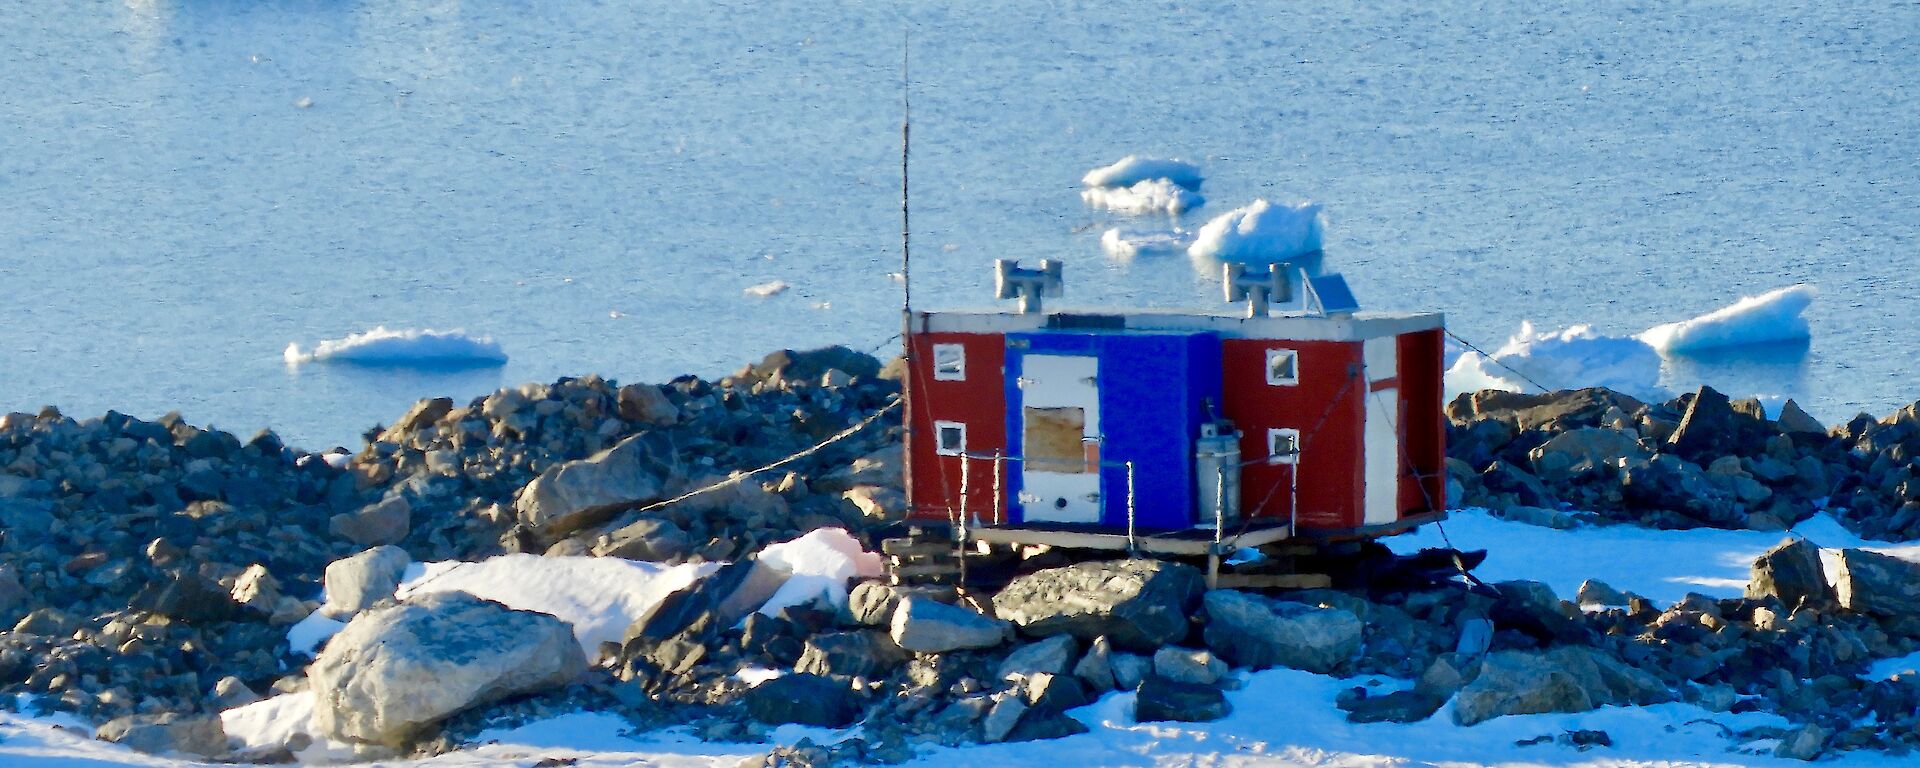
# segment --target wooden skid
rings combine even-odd
[[[1049,529],[984,526],[969,529],[967,533],[969,540],[1012,545],[1044,545],[1063,548],[1121,550],[1135,549],[1141,553],[1195,556],[1217,554],[1212,536],[1198,537],[1142,534],[1135,536],[1131,542],[1124,532],[1057,530]],[[1223,544],[1232,548],[1261,546],[1290,538],[1288,526],[1277,525],[1250,530],[1228,537]]]

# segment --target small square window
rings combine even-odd
[[[934,425],[936,441],[936,452],[940,455],[964,455],[966,451],[966,425],[962,423],[945,421],[936,421]]]
[[[1297,384],[1299,379],[1297,354],[1295,350],[1281,349],[1269,349],[1266,353],[1266,380],[1269,385],[1290,386]]]
[[[964,381],[966,377],[965,372],[965,347],[960,344],[934,344],[933,351],[934,379],[938,381]]]
[[[1270,428],[1268,432],[1269,455],[1267,460],[1269,464],[1292,464],[1296,462],[1299,455],[1300,447],[1299,430],[1290,428]]]

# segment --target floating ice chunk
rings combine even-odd
[[[743,291],[748,295],[762,298],[771,297],[786,292],[791,286],[783,280],[774,280],[768,282],[750,286]]]
[[[804,604],[822,597],[835,606],[844,606],[847,599],[847,580],[854,578],[872,578],[882,575],[883,567],[880,555],[866,552],[848,532],[839,528],[820,528],[793,540],[768,546],[759,555],[760,562],[792,574],[759,611],[772,616],[785,607]]]
[[[509,359],[497,342],[487,336],[473,337],[460,330],[443,331],[415,329],[393,330],[378,326],[368,332],[352,334],[342,339],[323,341],[310,352],[303,351],[297,343],[290,343],[283,353],[283,359],[290,365],[318,362],[335,362],[368,365],[504,365]]]
[[[1229,211],[1216,217],[1203,226],[1188,251],[1191,256],[1229,261],[1267,262],[1288,260],[1321,250],[1324,226],[1320,204],[1308,202],[1274,204],[1260,198],[1248,206]]]
[[[1115,187],[1122,188],[1132,187],[1143,181],[1162,179],[1186,190],[1198,191],[1203,181],[1199,167],[1193,163],[1176,159],[1160,159],[1128,155],[1119,161],[1107,166],[1090,171],[1083,176],[1083,185],[1089,188]]]
[[[1082,191],[1081,196],[1088,205],[1124,213],[1148,213],[1163,212],[1176,215],[1205,204],[1202,196],[1167,179],[1149,179],[1124,187],[1094,187]]]
[[[1190,243],[1190,237],[1183,230],[1140,230],[1120,228],[1112,228],[1105,231],[1101,238],[1101,247],[1107,255],[1116,258],[1129,258],[1145,255],[1165,255],[1178,253],[1186,249]]]
[[[1817,293],[1812,285],[1800,284],[1741,299],[1736,303],[1688,320],[1658,325],[1643,332],[1639,337],[1664,355],[1682,354],[1698,350],[1781,342],[1802,341],[1810,338],[1810,327],[1802,315]]]
[[[1449,395],[1482,390],[1533,391],[1533,382],[1552,390],[1603,386],[1644,400],[1663,401],[1669,395],[1659,384],[1661,360],[1653,348],[1638,338],[1600,335],[1587,325],[1578,325],[1559,331],[1537,332],[1529,322],[1523,322],[1519,332],[1489,356],[1471,350],[1460,355],[1446,373],[1445,384]]]

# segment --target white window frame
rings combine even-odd
[[[1275,386],[1294,386],[1298,384],[1300,379],[1300,362],[1297,350],[1282,348],[1268,348],[1265,354],[1265,375],[1267,384]],[[1290,358],[1292,362],[1292,377],[1276,376],[1275,371],[1275,360],[1283,356]]]
[[[956,343],[938,343],[933,345],[933,375],[935,381],[966,381],[966,364],[965,345]],[[942,364],[944,356],[950,356],[950,360],[953,364],[950,370]]]
[[[1300,456],[1300,433],[1298,429],[1292,428],[1268,428],[1267,435],[1268,464],[1295,464]],[[1292,452],[1280,453],[1275,450],[1284,438],[1293,448]]]
[[[965,423],[950,421],[937,421],[933,422],[936,454],[944,456],[963,456],[966,452],[967,439]],[[949,449],[944,444],[943,435],[949,430],[954,430],[958,432],[959,438],[959,445],[957,449]]]

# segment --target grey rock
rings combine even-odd
[[[246,705],[259,701],[261,697],[245,684],[239,677],[228,676],[217,681],[211,692],[213,702],[218,709],[223,710]]]
[[[0,620],[9,619],[16,615],[16,611],[24,605],[28,596],[24,587],[20,584],[14,568],[10,565],[0,566]]]
[[[1807,412],[1793,399],[1788,399],[1781,407],[1780,416],[1774,421],[1781,431],[1790,434],[1798,433],[1824,435],[1828,429]]]
[[[1135,700],[1135,721],[1140,722],[1174,721],[1179,722],[1206,722],[1220,719],[1231,713],[1232,707],[1220,690],[1211,686],[1174,681],[1155,676],[1147,678],[1140,686]]]
[[[1077,677],[1044,673],[1036,673],[1019,679],[1019,688],[1030,707],[1035,710],[1062,711],[1086,705],[1093,700],[1083,683]]]
[[[458,592],[426,594],[410,602],[361,613],[330,641],[307,671],[316,697],[315,725],[325,734],[341,740],[404,747],[442,719],[480,704],[568,684],[587,669],[586,659],[568,624],[547,614],[516,610]]]
[[[1606,606],[1623,606],[1627,604],[1628,598],[1626,594],[1602,581],[1589,579],[1582,582],[1576,594],[1576,602],[1583,606],[1591,605]]]
[[[130,715],[111,720],[96,729],[95,738],[120,744],[140,752],[158,755],[181,754],[210,758],[227,754],[227,738],[219,717],[194,717],[168,713],[153,715]]]
[[[1511,505],[1498,510],[1500,516],[1509,521],[1549,528],[1564,530],[1579,527],[1579,520],[1572,514],[1564,511],[1524,505]]]
[[[451,412],[454,404],[451,398],[442,397],[417,401],[402,417],[380,435],[379,440],[397,442],[404,440],[408,434],[432,426]]]
[[[881,581],[864,581],[854,587],[850,592],[847,607],[849,621],[856,624],[871,626],[885,626],[889,624],[900,599],[900,593],[893,587]]]
[[[1645,460],[1650,455],[1639,444],[1636,436],[1619,430],[1596,427],[1587,427],[1562,432],[1528,453],[1537,477],[1550,481],[1561,481],[1617,466],[1623,461]]]
[[[1774,756],[1807,761],[1815,760],[1823,753],[1830,731],[1816,724],[1808,723],[1785,734],[1777,745],[1774,751]]]
[[[1152,658],[1154,674],[1159,677],[1178,682],[1206,685],[1212,685],[1225,676],[1228,670],[1227,665],[1208,651],[1166,646],[1156,652]]]
[[[1110,668],[1117,688],[1121,690],[1136,690],[1152,672],[1152,662],[1150,658],[1142,655],[1120,652],[1113,652],[1109,658]]]
[[[944,604],[922,596],[914,595],[903,599],[894,612],[891,623],[891,636],[900,647],[919,653],[942,653],[955,650],[995,647],[1011,638],[1011,625],[1006,621],[989,617],[964,608]]]
[[[887,446],[855,459],[851,464],[832,471],[814,480],[810,485],[815,492],[837,494],[862,486],[873,486],[885,488],[903,488],[902,462],[903,450],[900,446]]]
[[[1071,635],[1058,635],[1021,646],[1013,651],[998,667],[997,676],[1001,679],[1027,676],[1041,673],[1059,675],[1068,671],[1078,651],[1078,642]]]
[[[1834,580],[1839,603],[1847,609],[1876,616],[1891,618],[1920,614],[1920,565],[1887,555],[1858,549],[1844,549],[1840,551],[1839,563]]]
[[[617,512],[661,498],[670,479],[676,475],[676,452],[670,439],[662,432],[646,432],[628,437],[617,444],[586,459],[565,463],[549,468],[527,485],[515,502],[516,513],[522,522],[553,538],[606,520]]]
[[[264,566],[256,563],[248,566],[234,580],[230,592],[233,601],[253,609],[263,614],[271,614],[277,610],[282,598],[278,582]]]
[[[1279,601],[1232,590],[1214,590],[1207,593],[1204,602],[1208,619],[1204,635],[1208,647],[1231,663],[1259,670],[1278,665],[1328,674],[1355,655],[1361,647],[1364,625],[1354,613],[1339,608],[1323,608],[1295,602]]]
[[[1104,635],[1117,647],[1148,652],[1185,637],[1190,628],[1188,619],[1204,587],[1204,578],[1196,568],[1160,560],[1132,559],[1085,563],[1039,571],[1014,578],[993,600],[996,614],[1015,623],[1025,635],[1039,637],[1068,633],[1088,642]]]
[[[651,562],[661,562],[682,558],[691,552],[693,544],[690,535],[669,520],[643,518],[613,530],[596,539],[589,550],[593,555]]]
[[[397,544],[405,538],[411,527],[411,505],[403,496],[393,495],[367,506],[356,512],[336,514],[330,519],[329,532],[364,547]]]
[[[63,637],[70,636],[84,624],[81,618],[56,608],[42,608],[31,611],[13,626],[13,632],[23,635],[31,635],[45,637]]]
[[[373,548],[334,562],[326,566],[324,578],[326,601],[322,608],[323,614],[338,619],[347,617],[365,610],[379,602],[393,598],[411,560],[405,551],[395,546],[388,545]]]
[[[617,397],[618,411],[622,419],[657,426],[665,426],[675,424],[679,418],[679,409],[658,386],[647,384],[632,384],[620,388]]]
[[[861,630],[859,631],[818,634],[807,638],[801,657],[795,666],[796,672],[819,675],[837,675],[851,677],[884,677],[906,661],[910,656],[882,630]]]
[[[1453,720],[1460,725],[1471,725],[1508,714],[1575,713],[1606,705],[1644,705],[1674,700],[1673,694],[1658,678],[1586,647],[1564,646],[1545,651],[1497,651],[1484,658],[1478,676],[1454,697]]]
[[[1744,596],[1750,598],[1775,597],[1790,610],[1803,606],[1822,610],[1835,602],[1836,594],[1824,573],[1819,547],[1806,539],[1786,538],[1758,558],[1752,564]]]
[[[1012,692],[999,696],[980,724],[981,732],[981,742],[986,743],[997,743],[1005,740],[1030,707],[1023,697]]]
[[[851,725],[859,719],[863,707],[848,685],[820,675],[801,673],[779,677],[750,689],[744,697],[748,712],[755,720],[770,724],[798,724],[830,728],[843,728]]]
[[[882,523],[904,519],[907,511],[905,495],[900,489],[870,485],[859,485],[842,493],[842,498],[852,504],[869,523]]]
[[[1117,686],[1110,658],[1111,651],[1110,643],[1102,636],[1089,644],[1089,649],[1074,666],[1073,673],[1094,690],[1102,692],[1114,690]]]
[[[1030,708],[1004,737],[1004,742],[1021,742],[1060,738],[1089,732],[1089,727],[1057,710]]]
[[[186,571],[164,575],[150,583],[128,602],[133,608],[167,616],[185,622],[218,622],[263,617],[266,612],[257,612],[234,601],[230,592],[196,572]]]
[[[1350,722],[1361,723],[1388,722],[1407,723],[1422,721],[1433,715],[1445,702],[1445,697],[1431,694],[1417,689],[1395,691],[1379,696],[1369,696],[1340,703],[1339,707],[1347,712],[1347,718]]]

